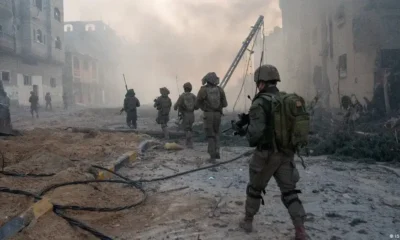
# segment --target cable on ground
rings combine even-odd
[[[191,170],[168,176],[151,179],[132,180],[106,168],[96,165],[92,165],[92,167],[109,172],[124,180],[90,180],[66,182],[48,186],[37,195],[26,191],[11,189],[3,187],[0,187],[0,192],[22,195],[32,197],[36,200],[40,200],[48,192],[61,187],[73,185],[96,183],[113,183],[126,184],[134,187],[138,189],[142,192],[143,196],[141,200],[135,203],[124,206],[116,207],[112,208],[106,207],[101,208],[97,207],[84,206],[68,205],[53,204],[53,212],[64,219],[70,224],[78,227],[88,232],[102,240],[112,240],[112,238],[107,236],[102,233],[75,219],[67,216],[63,212],[63,210],[93,211],[102,212],[113,212],[120,211],[132,208],[141,204],[146,200],[147,194],[140,183],[153,182],[170,179],[195,172],[204,170],[216,167],[236,161],[244,157],[252,154],[253,150],[250,150],[232,159],[215,164]],[[15,173],[8,176],[28,177],[28,174],[21,174]],[[33,174],[36,175],[45,175],[43,174]]]

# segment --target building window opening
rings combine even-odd
[[[85,26],[85,30],[88,31],[95,31],[95,25],[93,24],[88,24]]]
[[[42,0],[35,0],[35,5],[41,12],[42,10]]]
[[[80,68],[79,64],[80,66],[79,61],[80,60],[76,57],[74,57],[73,62],[74,62],[73,66],[74,64],[74,69],[79,69]]]
[[[56,49],[60,49],[61,51],[62,47],[62,43],[60,37],[56,37],[55,43],[55,47]]]
[[[61,13],[59,9],[58,8],[54,8],[54,17],[57,21],[61,22]]]
[[[52,88],[56,88],[56,79],[55,78],[51,78],[50,81],[50,85]]]
[[[3,27],[4,26],[0,25],[0,32],[3,32]]]
[[[338,66],[339,75],[340,79],[348,78],[347,77],[347,54],[342,54],[344,55],[339,56],[339,60],[337,61],[339,61]]]
[[[32,81],[31,76],[25,75],[23,76],[24,80],[24,85],[27,86],[31,86],[32,85]]]
[[[70,24],[68,24],[64,26],[64,31],[67,32],[72,32],[73,30],[73,26]]]
[[[37,30],[36,33],[36,41],[40,43],[41,43],[45,42],[43,40],[43,35],[41,30]]]
[[[10,72],[6,71],[2,71],[0,77],[1,77],[0,81],[1,80],[5,82],[9,82],[10,80]]]

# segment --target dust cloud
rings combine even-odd
[[[174,102],[178,95],[178,89],[175,79],[178,78],[179,92],[182,92],[182,83],[189,81],[195,86],[193,92],[197,93],[202,78],[207,72],[214,71],[222,78],[230,65],[242,44],[259,15],[264,15],[266,32],[281,24],[281,15],[278,0],[163,0],[67,0],[65,4],[65,21],[101,20],[112,27],[122,39],[124,43],[120,60],[121,71],[127,76],[129,87],[133,87],[141,99],[143,103],[150,103],[159,93],[159,87],[166,86],[171,92],[171,96]],[[235,84],[243,74],[239,66],[230,84]]]

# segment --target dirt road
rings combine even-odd
[[[119,212],[103,213],[80,212],[72,214],[105,234],[123,239],[252,239],[289,239],[294,234],[288,214],[280,199],[280,193],[273,179],[267,189],[267,193],[264,198],[266,203],[262,208],[255,221],[255,232],[246,235],[238,227],[238,221],[243,216],[245,193],[248,177],[248,157],[229,164],[160,182],[143,184],[149,196],[144,204],[132,209]],[[298,186],[303,192],[300,196],[308,213],[306,226],[311,239],[389,239],[390,234],[400,234],[400,171],[392,166],[377,164],[370,165],[363,163],[334,161],[322,156],[305,159],[308,167],[305,171],[298,162],[301,179]],[[123,175],[133,179],[147,179],[175,174],[187,170],[208,165],[204,162],[207,157],[205,143],[195,143],[195,150],[168,151],[161,148],[150,149],[140,160],[118,171]],[[42,113],[40,119],[31,120],[29,114],[14,114],[14,127],[24,129],[31,129],[40,127],[61,129],[70,126],[93,127],[102,127],[106,125],[124,125],[124,115],[120,116],[117,109],[74,109],[66,112],[52,113]],[[64,220],[50,214],[41,219],[33,226],[23,231],[18,239],[65,239],[69,237],[76,239],[89,239],[88,235],[76,228],[67,227]],[[107,197],[93,198],[88,188],[79,190],[79,199],[86,203],[94,202],[101,205],[105,202],[113,204]],[[231,146],[222,148],[222,161],[230,159],[250,149]],[[139,121],[140,128],[149,129],[156,128],[151,115],[143,114]],[[102,145],[102,141],[109,141],[113,138],[100,135],[89,138],[97,145]],[[137,142],[130,147],[126,145],[114,149],[136,150]],[[71,196],[73,189],[66,188],[61,193]],[[113,186],[106,186],[107,190],[124,192]],[[25,200],[20,203],[22,209],[28,204]],[[88,140],[78,140],[75,144],[80,145]],[[74,141],[68,141],[69,147],[74,146]],[[63,149],[62,157],[69,157]],[[18,213],[17,204],[12,211]],[[119,200],[129,201],[129,199],[118,197]],[[74,139],[70,136],[61,140]],[[2,179],[5,183],[13,181]],[[56,230],[62,222],[62,228]],[[89,193],[82,196],[82,191]],[[84,139],[82,133],[79,139]],[[34,138],[28,141],[36,142]],[[94,151],[91,156],[96,156]]]

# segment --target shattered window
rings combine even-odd
[[[344,55],[339,56],[339,76],[341,79],[346,78],[347,78],[347,54],[342,54]]]
[[[2,71],[1,74],[1,78],[0,80],[9,82],[10,80],[10,72],[6,71]]]
[[[40,43],[41,43],[45,42],[43,40],[43,35],[41,30],[40,29],[36,31],[36,41]]]
[[[51,78],[50,81],[50,86],[53,88],[57,87],[56,86],[56,79],[55,78]]]
[[[54,17],[57,21],[61,22],[61,13],[59,9],[58,8],[54,8]]]

